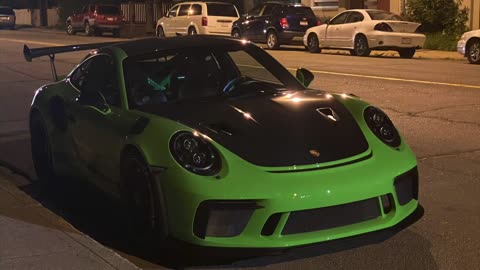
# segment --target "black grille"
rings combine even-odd
[[[376,197],[370,199],[339,205],[315,209],[291,212],[287,222],[282,232],[283,235],[302,233],[327,229],[349,225],[373,219],[381,215],[378,198]]]
[[[416,166],[415,168],[395,178],[394,184],[397,195],[398,201],[400,205],[405,205],[413,199],[418,200],[418,171]]]

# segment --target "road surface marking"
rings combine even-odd
[[[54,43],[42,42],[26,40],[15,39],[1,38],[0,37],[0,41],[6,41],[19,43],[30,44],[42,45],[49,46],[64,46],[67,44],[59,43]]]
[[[386,77],[370,75],[366,75],[347,73],[336,72],[316,70],[309,70],[313,73],[325,74],[332,75],[352,77],[366,78],[373,79],[382,80],[397,81],[424,84],[439,85],[455,87],[462,87],[469,88],[480,89],[480,85],[475,85],[461,84],[441,82],[427,81],[422,80],[406,79],[390,77]],[[260,66],[249,65],[245,65],[241,64],[240,66],[255,68],[264,68]],[[296,71],[298,68],[286,68],[291,71]]]

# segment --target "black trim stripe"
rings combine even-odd
[[[338,164],[327,166],[315,168],[302,169],[296,170],[286,170],[272,171],[268,171],[266,172],[273,173],[290,173],[305,172],[309,171],[322,170],[329,169],[337,167],[344,166],[356,163],[369,159],[373,156],[373,151],[371,151],[368,155],[354,160]]]

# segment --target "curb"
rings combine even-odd
[[[39,227],[49,232],[50,237],[55,237],[55,241],[58,241],[58,236],[66,241],[75,242],[76,246],[76,250],[81,250],[82,253],[90,253],[90,257],[97,258],[99,263],[107,266],[111,269],[134,270],[141,269],[114,251],[104,246],[89,236],[80,231],[61,217],[57,215],[47,208],[40,202],[30,196],[17,187],[18,183],[31,183],[30,177],[23,172],[15,169],[4,162],[0,162],[0,194],[7,195],[15,200],[14,205],[4,205],[5,209],[15,209],[28,207],[27,211],[31,211],[33,217],[39,218],[49,226],[44,226],[19,219],[13,218],[7,214],[6,216],[0,215],[2,217],[23,224]],[[24,254],[28,254],[30,246],[25,248]],[[8,249],[9,245],[3,242],[2,246]],[[2,228],[4,233],[9,234],[8,229]],[[45,254],[37,256],[47,256],[50,254]],[[33,246],[37,244],[32,241]],[[69,247],[73,250],[74,247]],[[16,248],[18,253],[18,246]]]

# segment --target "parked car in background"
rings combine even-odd
[[[123,24],[124,19],[120,8],[118,5],[90,4],[83,7],[82,11],[79,13],[75,13],[71,16],[67,18],[66,27],[67,34],[72,35],[76,34],[76,32],[85,32],[86,35],[100,35],[105,32],[111,32],[116,37],[120,37],[120,30]]]
[[[307,33],[304,36],[304,44],[310,52],[319,52],[325,48],[344,49],[349,50],[352,55],[363,56],[369,56],[372,50],[394,50],[399,52],[401,58],[412,58],[416,52],[416,48],[422,47],[425,41],[425,37],[421,24],[406,21],[398,15],[383,10],[365,9],[355,9],[342,12],[337,15],[326,24],[308,29]]]
[[[158,37],[164,37],[180,35],[210,34],[215,35],[230,35],[233,22],[239,18],[239,14],[235,5],[229,3],[211,2],[186,2],[173,6],[166,15],[158,20],[156,28],[156,33]]]
[[[258,42],[266,42],[269,49],[277,49],[283,44],[301,44],[305,31],[309,28],[320,24],[318,21],[311,8],[298,4],[282,2],[266,2],[256,7],[245,15],[241,17],[238,21],[234,22],[231,33],[233,37],[242,38]]]
[[[457,44],[457,51],[461,54],[465,56],[471,64],[480,64],[480,30],[472,30],[474,31],[470,31],[463,34]]]
[[[13,9],[9,7],[0,6],[0,28],[2,28],[6,27],[12,29],[16,28],[15,27],[15,23],[16,19],[15,13]]]

